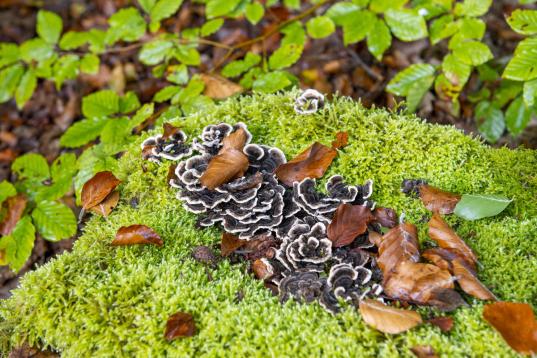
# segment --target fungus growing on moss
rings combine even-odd
[[[187,137],[184,132],[175,127],[165,124],[164,127],[164,133],[146,139],[141,145],[143,158],[158,163],[160,162],[160,158],[177,161],[192,154],[192,150],[191,146],[186,144]]]
[[[307,89],[296,99],[294,107],[295,112],[302,114],[311,114],[317,112],[317,110],[324,106],[324,95],[317,91],[313,89]]]

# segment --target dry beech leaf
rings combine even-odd
[[[444,191],[435,187],[425,184],[419,186],[420,197],[423,203],[427,209],[433,212],[443,214],[450,214],[454,212],[455,207],[462,197],[459,195]]]
[[[261,280],[265,280],[273,276],[273,272],[270,266],[265,263],[267,262],[263,259],[256,259],[252,264],[252,270],[256,277]]]
[[[86,210],[99,204],[118,186],[121,181],[114,176],[110,171],[104,171],[96,174],[89,180],[85,183],[82,189],[81,196],[82,204],[84,209]]]
[[[180,130],[180,128],[172,125],[173,124],[168,123],[164,123],[163,126],[163,130],[162,139],[166,140],[168,139],[179,132]]]
[[[165,339],[169,341],[184,337],[190,337],[196,334],[196,325],[192,315],[187,313],[181,312],[177,312],[169,317],[166,326]]]
[[[114,191],[106,197],[102,202],[95,206],[90,208],[89,210],[97,214],[107,217],[116,206],[117,206],[119,199],[120,196],[118,191]]]
[[[224,78],[220,76],[205,74],[201,74],[200,76],[205,85],[204,95],[214,99],[224,99],[238,93],[242,93],[243,88],[239,85]]]
[[[477,261],[476,255],[472,250],[456,233],[443,219],[438,213],[434,213],[428,224],[429,228],[429,237],[436,242],[441,248],[454,250],[460,254],[458,255],[473,266]]]
[[[10,235],[13,230],[23,214],[27,204],[27,200],[24,195],[20,194],[8,198],[3,204],[6,208],[6,214],[2,222],[0,222],[0,235],[5,236]]]
[[[439,328],[440,328],[441,331],[445,333],[450,331],[453,327],[454,323],[454,321],[452,317],[442,316],[440,317],[436,317],[428,320],[427,323],[429,323]]]
[[[153,244],[158,246],[162,246],[163,242],[159,235],[148,226],[135,224],[127,227],[121,227],[116,234],[115,239],[110,243],[114,246],[120,246],[142,244]]]
[[[348,133],[346,132],[341,131],[336,133],[336,138],[331,144],[333,149],[339,149],[344,147],[347,146],[348,142]]]
[[[177,167],[177,165],[173,164],[172,166],[171,164],[168,170],[167,178],[167,182],[169,185],[170,180],[174,179],[176,176],[175,171]]]
[[[226,257],[228,256],[236,250],[244,245],[245,245],[246,241],[245,240],[241,240],[236,236],[227,232],[223,232],[221,242],[220,249],[221,247],[221,256]]]
[[[288,162],[279,166],[275,171],[277,178],[288,186],[292,186],[294,181],[299,182],[306,178],[318,178],[322,177],[336,156],[338,151],[320,143],[316,142],[296,157]]]
[[[427,345],[417,345],[419,346],[415,346],[410,349],[415,356],[419,358],[438,358],[438,356],[432,347],[433,346]]]
[[[370,243],[378,247],[379,247],[382,240],[382,234],[372,230],[368,232],[368,239]]]
[[[528,355],[533,354],[537,354],[537,321],[530,305],[524,303],[506,302],[497,302],[485,305],[483,313],[483,317],[500,333],[509,346],[519,353]]]
[[[242,151],[245,145],[248,138],[248,135],[244,129],[240,127],[232,133],[225,137],[222,141],[222,147],[219,152],[219,155],[229,149],[234,149]]]
[[[459,258],[455,258],[452,262],[453,271],[452,272],[455,276],[458,283],[464,292],[474,297],[484,300],[497,300],[494,294],[485,286],[477,279],[475,271],[474,271],[466,265],[464,261]]]
[[[242,176],[247,170],[249,163],[247,156],[241,151],[234,149],[229,149],[212,158],[209,163],[207,169],[200,178],[201,184],[213,191],[217,187],[228,182],[233,179]]]
[[[352,205],[346,203],[339,206],[335,213],[332,221],[327,228],[327,236],[332,243],[333,247],[339,247],[346,246],[352,243],[357,236],[364,234],[367,230],[367,226],[374,218],[369,208],[361,205]]]
[[[394,209],[382,207],[377,207],[373,212],[374,220],[382,226],[387,228],[391,228],[395,227],[398,223],[398,216]]]
[[[409,223],[402,223],[395,227],[385,234],[380,242],[379,251],[379,256],[377,262],[384,275],[388,276],[391,271],[395,270],[396,266],[403,261],[407,261],[418,262],[420,257],[416,226]]]
[[[422,319],[419,313],[414,311],[401,309],[388,306],[378,301],[370,299],[366,299],[361,301],[360,300],[359,309],[360,313],[365,323],[384,333],[392,334],[396,334],[404,332],[422,323]]]

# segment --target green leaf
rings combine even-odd
[[[285,7],[296,10],[300,9],[300,0],[283,0]]]
[[[500,86],[495,89],[494,93],[493,102],[496,108],[502,108],[521,94],[523,89],[521,82],[506,80],[500,81]]]
[[[120,40],[128,42],[137,41],[145,34],[146,28],[146,23],[145,21],[137,9],[133,7],[129,7],[120,10],[111,16],[108,21],[110,26],[106,33],[106,37],[105,42],[110,45],[115,43]]]
[[[508,64],[503,74],[503,77],[508,79],[520,81],[528,81],[537,78],[537,38],[527,38],[519,43],[511,60]]]
[[[371,12],[372,11],[378,13],[385,13],[387,10],[392,9],[399,9],[403,7],[408,1],[409,0],[371,0],[370,5]]]
[[[19,49],[21,58],[28,63],[32,63],[32,61],[42,61],[47,59],[51,57],[54,53],[53,45],[48,43],[42,39],[38,38],[34,38],[26,41],[21,44]]]
[[[403,41],[414,41],[428,36],[428,34],[425,19],[414,10],[409,9],[393,10],[394,9],[386,11],[385,15],[385,19],[395,37]]]
[[[470,75],[472,68],[471,66],[463,62],[458,60],[453,54],[449,54],[444,57],[442,64],[442,69],[445,76],[450,81],[452,85],[458,88],[462,89],[467,81]]]
[[[200,32],[203,37],[209,36],[217,31],[222,27],[224,23],[224,19],[220,18],[212,20],[211,20],[205,23],[201,28]]]
[[[28,69],[22,77],[19,83],[15,92],[15,97],[18,109],[22,109],[24,105],[32,96],[37,84],[37,79],[35,73],[33,69]]]
[[[150,16],[152,24],[151,30],[154,31],[158,30],[160,21],[171,16],[176,13],[183,2],[183,0],[158,0],[150,10]],[[156,23],[158,25],[152,25]]]
[[[430,39],[432,44],[436,44],[442,40],[451,36],[455,34],[458,30],[458,25],[454,21],[453,15],[449,14],[450,15],[445,15],[433,21],[431,24],[429,32]]]
[[[476,220],[497,215],[503,211],[513,200],[498,195],[482,194],[463,194],[454,211],[455,215],[467,220]]]
[[[82,113],[87,117],[101,117],[111,115],[119,112],[119,97],[115,91],[109,90],[102,90],[84,97],[82,101]]]
[[[260,76],[264,73],[262,69],[259,67],[254,67],[252,68],[246,72],[239,82],[240,86],[241,86],[246,89],[251,89],[253,85],[254,80]]]
[[[182,85],[183,84],[187,83],[189,78],[188,69],[186,65],[182,64],[180,65],[170,66],[169,69],[168,67],[169,73],[166,78],[169,81],[173,83]]]
[[[80,63],[78,55],[68,54],[59,58],[55,63],[53,67],[53,75],[56,87],[59,90],[64,81],[71,79],[75,79],[78,74],[78,70]]]
[[[490,102],[486,101],[482,101],[476,106],[475,113],[476,121],[481,123],[478,127],[479,131],[485,139],[491,143],[495,143],[502,135],[505,129],[505,124],[503,112],[499,109],[493,106]]]
[[[46,160],[42,155],[34,153],[29,153],[18,157],[12,164],[11,168],[21,179],[26,178],[40,180],[44,180],[49,178],[50,176],[49,166]]]
[[[374,23],[369,32],[367,36],[367,42],[368,50],[374,55],[376,59],[380,61],[385,51],[391,46],[392,38],[390,31],[388,27],[385,22],[381,19],[375,19]]]
[[[16,44],[10,43],[0,43],[0,68],[9,65],[18,61],[20,57],[19,48]]]
[[[387,87],[387,91],[400,96],[406,96],[408,93],[412,85],[417,81],[421,79],[429,77],[434,75],[435,71],[434,67],[429,64],[413,64],[408,67],[404,70],[398,73],[389,83]]]
[[[245,11],[245,15],[247,19],[251,24],[255,25],[261,20],[264,15],[264,7],[258,2],[254,2],[247,5]]]
[[[52,183],[49,185],[40,186],[36,198],[37,201],[50,200],[55,200],[61,198],[72,188],[73,178],[77,171],[76,160],[76,155],[72,153],[65,153],[56,159],[51,166],[51,173]]]
[[[491,4],[492,4],[492,0],[465,0],[461,3],[456,3],[455,8],[455,14],[458,16],[476,17],[484,15],[488,10]]]
[[[306,26],[309,36],[315,39],[319,39],[324,38],[332,34],[335,30],[335,25],[333,21],[327,16],[318,16],[313,18],[308,21]]]
[[[7,102],[12,96],[24,72],[24,67],[20,64],[14,64],[0,71],[0,103]]]
[[[18,272],[24,265],[30,256],[34,245],[35,237],[35,229],[29,216],[24,215],[17,223],[11,235],[2,237],[0,241],[0,249],[4,249],[6,258],[5,262],[0,262],[0,264],[6,264],[8,263],[13,271]]]
[[[250,52],[248,52],[243,60],[237,60],[229,63],[222,69],[221,74],[226,77],[234,77],[238,76],[247,71],[252,67],[258,64],[261,60],[261,56]]]
[[[537,34],[537,10],[529,10],[515,9],[507,19],[508,23],[513,30],[521,34],[528,35],[532,35]]]
[[[138,2],[140,6],[145,11],[148,13],[149,13],[155,4],[156,0],[138,0]]]
[[[108,120],[102,131],[100,137],[101,142],[105,147],[107,152],[114,154],[124,150],[130,141],[130,139],[132,132],[132,127],[129,119],[125,117]]]
[[[366,10],[355,12],[354,19],[355,20],[344,23],[343,28],[343,36],[344,44],[346,45],[354,43],[361,41],[365,39],[366,35],[370,34],[373,26],[377,24],[377,17],[371,12]]]
[[[341,26],[352,21],[357,12],[360,11],[361,7],[351,2],[343,1],[342,2],[338,2],[330,7],[326,13],[326,17],[327,16],[332,19],[332,20],[336,25]]]
[[[57,43],[60,37],[63,26],[62,18],[55,13],[43,10],[39,10],[37,16],[37,20],[36,31],[39,36],[48,43],[55,44]]]
[[[153,101],[157,102],[158,103],[164,102],[170,99],[176,95],[181,91],[181,87],[177,86],[168,86],[163,88],[154,95]]]
[[[459,32],[457,35],[461,37],[461,39],[472,39],[481,40],[485,34],[486,26],[483,20],[474,18],[463,18],[458,21],[459,28]]]
[[[139,53],[139,58],[141,62],[147,65],[155,65],[161,62],[170,54],[170,50],[174,47],[174,43],[171,41],[160,39],[155,40],[144,44]]]
[[[200,95],[189,99],[189,100],[184,102],[181,107],[182,111],[183,111],[184,115],[189,115],[198,112],[202,110],[207,110],[214,106],[214,101],[210,98],[204,95]]]
[[[435,78],[433,74],[419,79],[412,84],[409,89],[406,96],[406,104],[408,113],[413,113],[419,106],[422,100],[425,95],[429,90],[434,82]]]
[[[55,242],[64,239],[74,236],[77,230],[77,222],[74,214],[68,207],[61,203],[54,201],[42,201],[37,203],[36,207],[33,211],[31,215],[39,233],[47,240]]]
[[[138,109],[141,105],[137,95],[133,91],[129,91],[123,96],[119,98],[119,112],[122,113],[129,113],[134,111]]]
[[[274,72],[264,73],[257,78],[253,83],[252,87],[254,91],[266,93],[272,93],[283,89],[293,84],[286,73],[282,71],[276,71]]]
[[[217,17],[226,15],[232,12],[241,2],[241,0],[208,0],[205,10],[207,18],[210,19]]]
[[[493,55],[487,45],[477,41],[466,41],[457,45],[453,49],[453,54],[456,58],[458,60],[466,64],[476,66],[480,65],[492,59]]]
[[[134,128],[139,125],[146,121],[147,119],[153,115],[154,111],[154,103],[147,103],[142,106],[131,119],[130,122],[130,128]]]
[[[531,119],[532,112],[531,108],[527,108],[521,96],[520,96],[511,103],[506,111],[505,116],[505,120],[506,126],[509,132],[514,136],[518,136],[526,127]]]
[[[303,46],[294,44],[288,44],[280,47],[270,56],[269,61],[269,65],[270,69],[275,70],[286,68],[291,66],[299,60],[303,50]]]
[[[523,86],[523,95],[524,101],[527,107],[531,107],[536,103],[537,93],[537,79],[533,79],[535,80],[525,82]]]
[[[205,83],[197,76],[193,76],[186,87],[180,90],[178,94],[173,98],[172,103],[175,104],[179,103],[184,104],[192,101],[196,97],[200,95],[203,91],[205,87]]]
[[[100,53],[104,51],[105,49],[105,44],[107,33],[105,31],[97,29],[91,29],[88,33],[88,40],[90,51],[94,53]]]
[[[69,31],[63,35],[59,43],[59,47],[63,50],[72,50],[80,47],[84,45],[89,41],[89,37],[87,32],[83,32]]]
[[[60,139],[60,146],[71,148],[79,147],[97,138],[100,134],[105,125],[108,120],[106,117],[94,117],[81,120],[76,122],[67,129]]]
[[[58,181],[65,177],[71,178],[77,171],[76,162],[77,159],[75,153],[64,153],[57,158],[52,164],[50,169],[52,181]]]
[[[306,40],[306,34],[301,22],[299,21],[294,21],[289,24],[281,29],[281,33],[285,35],[284,36],[281,41],[281,45],[284,45],[293,43],[299,45],[304,45]]]
[[[201,62],[201,58],[199,53],[196,48],[185,46],[178,46],[173,53],[174,57],[180,62],[185,65],[198,66]]]
[[[118,168],[118,161],[107,152],[102,144],[98,144],[93,146],[82,153],[78,159],[77,166],[79,170],[74,181],[76,198],[77,200],[77,205],[80,205],[80,196],[83,185],[98,172],[105,171],[110,171],[116,173]]]
[[[9,182],[5,180],[4,180],[0,182],[0,205],[8,198],[17,194],[15,187]]]
[[[99,57],[94,54],[86,54],[80,61],[80,71],[84,73],[91,74],[97,74],[99,71],[100,61]]]

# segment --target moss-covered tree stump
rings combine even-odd
[[[217,244],[221,238],[219,229],[195,229],[195,215],[186,212],[167,183],[168,164],[160,165],[142,161],[138,142],[120,161],[119,176],[122,180],[120,203],[107,220],[97,216],[90,220],[72,252],[61,256],[25,276],[12,298],[1,303],[1,345],[4,355],[13,346],[25,341],[33,345],[53,348],[66,357],[127,356],[305,356],[411,356],[410,347],[429,344],[441,355],[468,357],[510,356],[515,354],[482,318],[482,302],[468,298],[471,307],[458,309],[454,314],[455,328],[447,335],[431,325],[423,325],[404,334],[393,336],[384,335],[366,326],[355,309],[349,308],[334,317],[317,304],[303,305],[290,301],[282,306],[260,282],[247,274],[245,265],[232,265],[224,259],[211,273],[211,281],[203,265],[191,259],[192,247]],[[529,150],[492,149],[452,128],[427,124],[418,118],[391,114],[383,110],[368,110],[348,99],[338,98],[314,115],[296,115],[292,109],[295,92],[288,95],[256,96],[229,100],[216,108],[175,122],[192,138],[209,123],[244,121],[254,136],[254,141],[280,147],[289,159],[316,140],[329,144],[337,131],[349,131],[349,145],[341,151],[324,178],[340,172],[349,183],[361,183],[371,177],[375,183],[374,199],[381,205],[394,208],[420,227],[421,239],[426,241],[424,215],[430,215],[418,200],[406,197],[399,191],[403,178],[426,178],[434,185],[458,193],[492,193],[514,198],[514,202],[499,216],[472,222],[449,216],[450,223],[476,252],[482,265],[479,278],[501,299],[525,302],[537,307],[537,173],[537,153]],[[110,243],[119,227],[131,224],[145,224],[155,229],[165,241],[164,246],[111,247]],[[178,310],[194,314],[200,332],[194,337],[167,342],[163,335],[167,317]],[[237,292],[245,294],[243,300],[237,300]]]

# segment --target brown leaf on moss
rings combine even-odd
[[[453,328],[454,322],[453,317],[441,316],[440,317],[436,317],[428,320],[427,322],[439,328],[440,328],[441,331],[445,333],[449,332]]]
[[[477,258],[475,254],[472,250],[456,233],[443,219],[438,213],[434,213],[428,224],[429,228],[429,237],[433,240],[442,248],[451,250],[458,253],[458,255],[473,266],[477,263]]]
[[[234,131],[234,132],[227,136],[222,140],[222,147],[219,152],[219,155],[229,149],[234,149],[240,151],[242,151],[245,145],[248,138],[247,132],[241,127],[240,127]]]
[[[530,305],[524,303],[504,302],[496,302],[494,303],[485,305],[483,313],[483,317],[500,333],[509,346],[519,353],[528,355],[537,354],[537,321]]]
[[[136,224],[129,226],[125,227],[121,227],[116,234],[115,239],[110,243],[114,246],[120,246],[142,244],[151,244],[159,246],[163,246],[163,242],[159,235],[152,229],[150,227],[143,225]]]
[[[378,207],[373,211],[374,221],[378,222],[382,226],[388,228],[392,228],[396,226],[398,222],[398,216],[394,209],[382,207]]]
[[[166,340],[170,341],[174,340],[178,338],[195,336],[196,332],[196,325],[193,317],[190,313],[178,312],[170,316],[166,324],[166,328],[164,336]]]
[[[257,259],[252,263],[251,267],[254,274],[258,279],[263,280],[269,279],[269,278],[273,276],[274,273],[271,266],[267,262],[265,259]]]
[[[245,245],[246,241],[245,240],[241,240],[236,236],[227,232],[223,232],[222,235],[221,243],[220,247],[221,251],[221,256],[226,257],[228,256],[236,250],[244,245]]]
[[[426,184],[424,184],[419,186],[419,191],[420,197],[423,203],[427,209],[433,212],[443,214],[450,214],[454,212],[455,207],[460,200],[462,196],[454,194]]]
[[[452,252],[446,249],[438,248],[433,248],[425,250],[422,254],[422,257],[429,261],[438,267],[442,269],[452,271],[451,261],[458,256]]]
[[[220,76],[205,74],[201,74],[200,76],[205,85],[204,95],[214,99],[224,99],[238,93],[240,93],[244,90],[241,86]]]
[[[104,171],[96,174],[89,180],[85,183],[82,189],[81,196],[82,204],[84,209],[86,210],[99,204],[106,199],[107,196],[118,186],[121,181],[114,176],[110,171]]]
[[[339,206],[334,215],[332,220],[327,229],[327,236],[332,243],[333,247],[340,247],[349,245],[355,240],[357,236],[364,234],[366,232],[368,223],[374,219],[370,209],[368,207],[360,205],[352,205],[346,203]]]
[[[410,349],[411,351],[416,357],[421,358],[438,358],[438,356],[432,347],[433,346],[427,345],[417,345],[419,346],[415,346]]]
[[[168,170],[167,179],[167,184],[169,184],[170,180],[174,179],[176,176],[175,171],[177,167],[177,165],[173,164],[172,166],[171,164]]]
[[[27,200],[25,196],[21,194],[17,194],[17,195],[10,197],[1,205],[6,208],[6,213],[3,219],[0,223],[0,235],[5,236],[10,235],[13,230],[23,214],[27,204]]]
[[[359,302],[359,311],[365,323],[384,333],[392,334],[396,334],[404,332],[422,323],[422,318],[418,312],[388,306],[378,301],[370,299],[365,299]]]
[[[409,223],[402,223],[393,228],[385,234],[380,242],[379,251],[379,256],[377,262],[385,277],[389,276],[390,273],[395,270],[398,264],[404,261],[418,262],[420,257],[416,226]]]
[[[29,345],[26,343],[14,349],[9,353],[8,358],[59,358],[60,356],[59,354],[46,350],[42,350],[38,348]]]
[[[163,126],[163,130],[162,139],[166,140],[168,139],[180,131],[180,128],[172,125],[173,124],[168,123],[164,123]]]
[[[99,215],[106,217],[110,214],[113,209],[117,206],[120,196],[118,191],[114,191],[108,195],[102,202],[93,207],[89,208],[89,210]]]
[[[216,262],[216,258],[212,250],[207,246],[202,246],[204,245],[200,246],[196,246],[193,250],[192,253],[192,257],[198,262],[203,264],[212,265]]]
[[[279,166],[275,171],[277,178],[288,186],[292,186],[295,181],[299,182],[306,178],[318,178],[322,177],[336,156],[338,151],[320,143],[316,142],[293,159],[286,163]]]
[[[341,131],[336,133],[336,138],[331,144],[333,149],[339,149],[344,147],[348,145],[348,133],[345,131]]]
[[[249,164],[247,156],[241,151],[234,149],[229,149],[212,158],[209,163],[207,169],[200,178],[201,184],[213,191],[217,187],[228,182],[233,179],[242,176],[247,169]]]
[[[453,272],[452,272],[455,276],[458,283],[464,292],[474,297],[484,300],[497,300],[494,294],[485,286],[480,282],[476,275],[476,272],[469,267],[465,263],[461,258],[457,258],[452,261]]]

